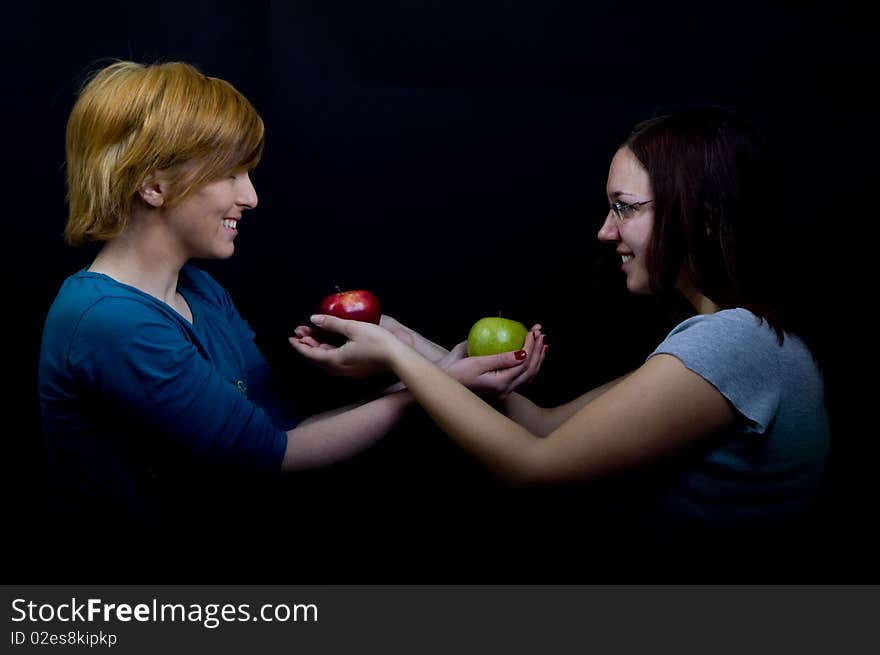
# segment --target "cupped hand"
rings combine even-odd
[[[310,326],[298,326],[294,331],[295,336],[288,339],[292,342],[295,340],[311,348],[320,348],[329,349],[334,347],[332,345],[321,341],[322,335],[322,331]]]
[[[321,341],[322,334],[327,335],[321,329],[310,326],[306,326],[300,325],[294,331],[295,336],[302,342],[311,347],[329,349],[335,346],[331,344]],[[380,326],[387,330],[404,343],[413,347],[414,339],[412,331],[392,317],[382,314],[380,321]]]
[[[295,329],[295,336],[289,338],[292,347],[301,355],[319,366],[330,374],[355,378],[365,377],[386,371],[391,351],[396,341],[394,335],[382,327],[370,323],[341,319],[337,317],[325,315],[316,315],[311,317],[312,322],[321,330],[343,335],[347,340],[342,346],[335,346],[318,340],[319,331],[309,326],[300,326]]]
[[[546,355],[545,335],[541,331],[541,325],[536,325],[529,331],[522,349],[518,351],[478,357],[466,357],[467,342],[459,343],[443,361],[438,363],[448,374],[476,393],[504,399],[516,389],[532,380],[538,373]]]

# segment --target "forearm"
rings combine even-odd
[[[549,410],[540,407],[527,398],[517,393],[511,393],[506,399],[493,401],[497,409],[530,432],[538,436],[545,436],[551,432],[553,428],[549,426],[547,415]]]
[[[407,387],[409,391],[437,424],[451,439],[499,476],[513,482],[528,480],[532,451],[538,441],[530,431],[494,409],[480,398],[421,356],[406,347],[396,347],[392,354],[391,367]]]
[[[497,401],[495,406],[507,416],[536,435],[544,437],[551,433],[582,408],[594,400],[626,378],[627,374],[588,392],[563,405],[552,408],[542,408],[520,394],[512,393],[506,399]]]
[[[587,392],[567,403],[556,407],[544,410],[543,418],[545,430],[544,434],[548,434],[552,432],[556,429],[585,406],[593,401],[618,384],[631,374],[627,374]]]
[[[401,383],[397,382],[382,390],[372,397],[368,397],[347,405],[322,412],[308,417],[299,422],[298,427],[302,427],[308,425],[342,414],[363,406],[381,398],[404,390],[405,386]],[[415,404],[413,400],[410,404]]]
[[[288,439],[282,469],[288,471],[312,469],[342,461],[357,454],[373,445],[399,422],[408,407],[414,406],[414,400],[408,392],[402,391],[366,403],[353,405],[309,418],[287,434]]]

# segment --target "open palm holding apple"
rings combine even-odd
[[[527,334],[518,355],[510,351],[491,355],[475,356],[467,356],[469,342],[465,341],[455,346],[447,358],[436,363],[446,373],[477,394],[494,396],[504,398],[517,388],[531,381],[538,373],[546,355],[547,350],[540,324],[536,325]]]
[[[307,326],[299,326],[289,341],[297,352],[320,366],[331,374],[355,378],[367,377],[388,370],[389,361],[395,347],[411,348],[387,330],[379,325],[362,321],[343,319],[335,315],[312,315],[310,321],[322,331],[345,337],[345,342],[338,346],[316,339],[322,334]]]
[[[365,377],[387,370],[393,350],[403,345],[415,350],[473,391],[503,398],[516,388],[534,378],[541,366],[547,351],[540,324],[528,331],[520,322],[494,317],[483,319],[474,324],[466,341],[449,351],[423,337],[391,317],[380,313],[378,299],[369,291],[339,292],[324,299],[320,306],[322,314],[311,317],[315,326],[298,326],[289,342],[299,353],[331,374],[348,377]],[[338,334],[347,340],[343,343],[333,339]]]
[[[422,338],[421,340],[432,345],[430,351],[423,352],[424,348],[419,347],[416,340],[420,338],[419,334],[401,324],[394,318],[383,314],[380,318],[379,325],[407,345],[416,349],[430,360],[435,362],[448,354],[448,351]],[[330,349],[343,345],[344,340],[338,343],[331,343],[324,341],[331,333],[313,326],[298,326],[294,332],[296,338],[303,344],[309,347],[315,348]]]
[[[396,349],[412,349],[388,331],[378,325],[326,315],[314,315],[311,321],[325,331],[343,335],[347,340],[342,346],[334,346],[319,342],[310,334],[310,328],[303,326],[296,329],[301,336],[290,337],[290,343],[299,353],[331,374],[355,378],[365,377],[387,371]],[[455,379],[477,393],[505,397],[517,387],[531,380],[539,370],[547,350],[540,327],[536,325],[526,336],[521,350],[466,358],[467,342],[463,342],[436,363]]]

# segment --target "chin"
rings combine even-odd
[[[635,295],[650,295],[650,291],[649,286],[646,281],[639,280],[628,277],[626,281],[626,285],[629,292]]]
[[[220,250],[221,249],[217,249],[212,251],[207,254],[198,258],[204,259],[223,260],[233,257],[232,256],[234,253],[234,247],[231,247]]]

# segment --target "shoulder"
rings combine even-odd
[[[649,357],[662,354],[671,355],[679,360],[688,369],[712,384],[761,432],[766,430],[777,410],[786,381],[791,337],[786,335],[784,348],[779,342],[773,329],[754,314],[744,309],[730,309],[707,315],[695,316],[677,325]]]
[[[749,334],[753,336],[760,334],[775,334],[767,322],[748,310],[741,308],[734,308],[719,311],[712,314],[703,314],[688,318],[672,329],[667,338],[689,331],[691,335],[699,334],[724,333],[739,334]]]
[[[703,353],[709,356],[721,356],[724,352],[737,357],[744,355],[755,357],[777,357],[781,349],[776,333],[768,323],[749,311],[741,308],[720,311],[712,314],[693,316],[674,327],[653,353],[664,352],[671,354],[692,354]]]
[[[74,366],[101,361],[114,366],[120,364],[120,354],[137,352],[147,359],[154,353],[185,350],[191,348],[191,342],[181,318],[166,305],[135,288],[117,282],[106,276],[85,272],[81,272],[65,280],[48,314],[44,328],[41,350],[43,355],[48,356],[52,353]]]
[[[170,329],[177,334],[181,333],[180,318],[168,306],[141,290],[118,282],[104,275],[82,271],[65,280],[54,302],[47,318],[47,329],[64,334],[71,340],[85,340],[96,345],[130,339],[136,336]]]
[[[85,271],[81,271],[65,280],[52,305],[49,314],[49,323],[62,323],[68,328],[74,329],[86,319],[99,324],[105,323],[109,326],[119,323],[135,322],[146,316],[155,314],[157,302],[146,294],[134,288],[117,282],[106,276]]]

